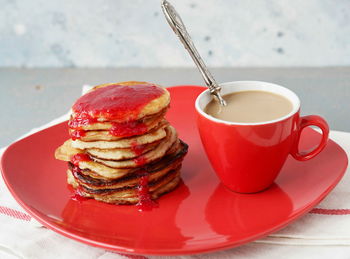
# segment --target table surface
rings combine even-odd
[[[81,85],[86,84],[94,85],[108,82],[129,81],[129,80],[154,82],[166,86],[186,84],[203,85],[203,81],[198,72],[195,68],[66,68],[62,69],[54,68],[23,69],[19,68],[0,68],[0,101],[1,109],[0,146],[6,145],[31,129],[42,125],[68,111],[73,102],[81,94]],[[212,72],[218,82],[223,82],[241,80],[255,80],[273,82],[289,88],[299,95],[302,105],[302,114],[318,114],[326,118],[332,130],[350,131],[350,67],[333,67],[331,68],[212,68]]]

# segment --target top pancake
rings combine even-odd
[[[120,123],[138,120],[144,117],[156,114],[168,107],[170,100],[170,93],[164,88],[154,84],[145,82],[129,81],[130,82],[113,83],[105,84],[96,86],[90,91],[78,99],[72,107],[72,117],[73,123],[71,124],[73,128],[89,124],[108,121]]]

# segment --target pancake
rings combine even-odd
[[[88,130],[90,131],[85,131],[84,134],[78,139],[84,142],[103,141],[115,141],[125,139],[125,137],[115,136],[111,134],[108,130]],[[138,135],[134,136],[135,138],[150,134],[151,132],[152,134],[157,130],[165,127],[169,124],[164,118],[163,120],[153,127],[149,128],[148,132],[143,135]],[[70,134],[74,132],[74,130],[70,129],[69,130]]]
[[[68,162],[67,181],[75,190],[76,194],[99,201],[116,204],[137,204],[140,210],[153,209],[156,205],[153,200],[174,189],[181,182],[180,173],[182,162],[188,150],[188,146],[178,138],[176,130],[164,118],[170,103],[170,95],[167,90],[157,85],[145,82],[130,81],[119,83],[112,83],[95,86],[92,90],[78,99],[72,107],[72,112],[68,125],[71,138],[55,150],[55,158]]]
[[[98,118],[102,121],[127,122],[128,121],[138,120],[146,116],[156,114],[168,106],[170,102],[170,94],[166,89],[157,85],[151,83],[134,81],[128,81],[130,82],[111,83],[95,86],[92,90],[78,99],[74,104],[72,108],[73,117],[76,117],[83,113],[93,118]]]
[[[96,161],[79,161],[79,169],[86,169],[93,172],[96,178],[100,177],[110,179],[117,179],[141,169],[140,166],[136,167],[124,168],[113,168],[109,166],[103,164]],[[65,161],[70,161],[71,157],[78,153],[83,153],[82,150],[72,148],[68,145],[65,144],[70,142],[68,139],[61,147],[57,149],[55,154],[57,159]],[[167,152],[169,155],[175,153],[181,152],[185,154],[187,153],[187,146],[185,143],[176,141],[175,145],[172,146]],[[148,164],[142,166],[147,168]]]
[[[83,138],[80,140],[71,141],[71,146],[75,148],[82,149],[96,148],[101,149],[105,149],[126,148],[130,148],[136,143],[139,145],[143,145],[152,143],[160,140],[166,137],[166,132],[164,128],[168,125],[166,123],[159,128],[155,130],[149,132],[143,135],[119,139],[114,141],[83,141]]]
[[[80,161],[79,164],[79,168],[82,169],[88,169],[95,172],[100,175],[107,178],[119,178],[133,171],[133,169],[123,168],[112,168],[96,162],[92,161]],[[82,154],[86,153],[82,150],[71,147],[71,140],[67,140],[63,145],[56,149],[55,154],[55,158],[59,160],[66,161],[70,161],[73,156],[77,154]]]
[[[82,169],[88,169],[95,172],[100,175],[104,177],[111,178],[119,178],[131,172],[132,168],[136,168],[146,163],[149,163],[164,156],[169,149],[173,146],[177,139],[177,135],[175,129],[170,126],[166,128],[167,134],[166,140],[162,141],[155,149],[148,152],[140,156],[135,159],[131,159],[118,161],[105,160],[101,159],[91,156],[92,161],[80,161],[78,166]],[[74,148],[71,145],[72,140],[67,140],[62,146],[57,149],[55,153],[55,157],[60,160],[66,161],[70,161],[73,156],[81,153],[85,153],[83,150]]]
[[[160,143],[156,148],[141,155],[134,159],[122,160],[118,161],[101,159],[93,156],[89,156],[93,159],[92,160],[98,163],[114,168],[131,168],[138,167],[144,164],[149,163],[163,157],[176,141],[177,139],[177,135],[176,131],[173,127],[169,126],[166,128],[167,134],[166,138],[162,141]]]
[[[133,168],[112,168],[94,161],[81,161],[79,164],[79,168],[82,169],[88,169],[106,178],[117,179],[135,171],[135,169]]]
[[[114,142],[107,142],[103,141],[93,142],[85,142],[78,140],[73,141],[70,139],[65,141],[63,145],[56,149],[55,154],[56,159],[66,161],[70,161],[71,157],[76,154],[81,153],[85,153],[84,149],[90,150],[94,150],[98,153],[97,149],[101,149],[99,150],[106,153],[111,152],[118,150],[123,156],[123,149],[127,148],[131,148],[136,145],[145,145],[154,143],[167,138],[167,131],[170,135],[175,129],[167,127],[167,129],[161,129],[149,135],[144,135],[136,138],[132,138],[124,139]],[[99,158],[98,154],[96,157]],[[169,134],[168,140],[170,136]],[[176,137],[176,130],[175,135]]]
[[[119,188],[98,189],[94,189],[79,185],[83,191],[88,194],[92,194],[104,196],[104,195],[115,194],[122,197],[135,196],[139,193],[138,192],[139,183],[137,183],[136,185]],[[166,174],[154,181],[148,183],[149,191],[151,192],[155,190],[161,186],[166,184],[177,176],[179,176],[179,169],[177,170],[172,170],[170,171]]]
[[[137,187],[129,188],[113,189],[100,193],[96,191],[80,186],[76,181],[70,170],[68,170],[67,173],[68,182],[75,188],[79,190],[79,194],[84,197],[90,198],[94,198],[96,200],[108,203],[119,204],[135,204],[140,201],[138,193]],[[179,184],[181,180],[179,171],[173,171],[167,175],[154,184],[150,185],[149,192],[150,196],[153,200],[158,198],[162,195],[175,189]]]
[[[146,82],[138,81],[125,81],[127,82],[112,83],[104,84],[96,86],[91,90],[89,91],[94,91],[99,89],[105,87],[113,85],[116,87],[119,86],[133,86],[142,85],[157,86],[157,88],[162,89],[163,93],[158,97],[157,98],[152,100],[142,108],[137,117],[135,118],[136,120],[142,118],[146,116],[155,114],[167,107],[169,106],[170,102],[170,93],[164,88],[158,85]],[[125,116],[122,117],[124,118],[120,121],[129,121],[130,119],[129,117]],[[129,100],[131,96],[128,96]],[[101,118],[103,119],[103,115]]]
[[[149,131],[156,127],[163,119],[166,112],[167,108],[164,108],[164,109],[157,113],[143,117],[143,118],[136,120],[129,121],[123,122],[108,121],[104,121],[99,118],[97,122],[79,126],[79,130],[92,131],[105,130],[109,130],[113,128],[114,127],[119,127],[134,128],[141,127],[139,126],[145,127],[145,132]],[[75,116],[73,113],[71,116],[70,123],[74,120]],[[70,128],[74,129],[74,126]],[[123,138],[123,135],[119,136]],[[118,137],[117,135],[114,136]]]
[[[137,171],[133,172],[133,173],[118,179],[99,178],[95,178],[93,172],[88,170],[82,170],[78,167],[69,162],[67,167],[72,171],[74,176],[79,184],[94,189],[123,188],[121,187],[132,186],[139,182],[139,178],[146,174],[149,174],[149,181],[151,182],[163,176],[170,171],[180,169],[183,158],[187,151],[187,146],[182,146],[176,153],[170,154],[166,156],[161,160]]]
[[[96,148],[90,149],[86,149],[86,153],[93,157],[95,157],[101,159],[118,161],[119,160],[124,160],[134,158],[143,154],[156,148],[157,145],[159,145],[160,141],[157,141],[152,143],[143,145],[135,145],[130,148],[105,149],[100,149]]]
[[[71,157],[76,154],[80,153],[84,153],[84,150],[72,147],[72,140],[70,139],[66,141],[62,145],[55,150],[55,158],[59,160],[66,161],[70,161]]]
[[[69,168],[71,171],[77,183],[82,186],[95,190],[114,189],[121,188],[130,187],[138,185],[141,177],[147,174],[146,171],[141,171],[137,174],[133,174],[129,176],[126,176],[120,179],[107,181],[103,181],[97,180],[93,178],[83,174],[78,168],[71,164],[69,164]],[[175,163],[169,165],[161,170],[149,173],[149,182],[151,183],[159,179],[168,173],[173,170],[180,170],[181,166],[182,159],[180,159]]]
[[[81,169],[80,171],[84,176],[88,176],[85,178],[89,183],[89,179],[94,182],[92,183],[97,186],[102,185],[114,184],[121,181],[126,180],[126,177],[131,178],[136,177],[141,174],[145,172],[151,173],[158,172],[170,167],[173,163],[176,164],[182,161],[188,150],[188,146],[180,140],[179,145],[176,146],[176,150],[173,150],[173,147],[169,150],[167,154],[159,160],[154,162],[150,163],[138,168],[130,169],[129,173],[122,177],[113,178],[112,175],[107,175],[110,177],[106,177],[96,172],[89,169]]]

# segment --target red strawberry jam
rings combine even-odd
[[[128,121],[130,122],[118,123],[114,122],[113,121],[112,126],[109,131],[111,135],[122,137],[126,137],[136,135],[140,135],[146,133],[148,130],[147,126],[143,123],[136,121]]]
[[[81,138],[82,137],[86,135],[86,131],[77,129],[78,130],[74,130],[70,132],[70,137],[71,135],[72,140],[76,140]]]
[[[149,179],[149,175],[147,174],[140,178],[138,190],[138,195],[139,201],[136,206],[138,206],[140,212],[141,211],[148,211],[153,209],[154,208],[158,207],[158,203],[157,203],[151,199],[151,198],[148,185]]]
[[[131,148],[132,150],[136,156],[141,156],[139,155],[143,154],[144,151],[146,147],[146,145],[138,145],[138,144],[135,140],[133,143],[132,141]]]
[[[123,121],[127,118],[130,120],[136,120],[138,115],[144,106],[153,100],[159,97],[164,93],[163,89],[151,84],[123,85],[115,84],[99,88],[80,97],[75,103],[72,108],[74,113],[81,114],[87,114],[94,118],[102,117],[110,121],[116,120]]]
[[[137,164],[135,165],[141,166],[146,164],[147,162],[147,160],[145,156],[139,156],[133,159],[133,161]]]
[[[84,161],[91,161],[91,159],[87,154],[81,153],[77,153],[79,154],[76,154],[71,157],[71,161],[75,166],[79,166],[79,162]]]
[[[109,121],[125,121],[121,123],[113,122],[113,125],[110,130],[110,134],[119,137],[125,137],[147,133],[148,128],[143,122],[137,121],[139,113],[140,113],[143,107],[153,100],[161,96],[164,92],[164,90],[152,84],[143,84],[141,83],[136,85],[121,85],[115,84],[99,88],[84,95],[75,102],[72,108],[76,116],[69,121],[69,128],[74,129],[81,130],[81,127],[98,122],[97,118],[102,117]],[[72,134],[72,138],[78,139],[82,136],[79,132]]]

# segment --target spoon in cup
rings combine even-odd
[[[193,43],[193,42],[187,31],[185,26],[181,18],[177,12],[171,4],[166,0],[162,0],[161,7],[166,18],[170,26],[181,41],[186,49],[189,53],[195,63],[201,74],[205,82],[209,89],[210,93],[216,97],[222,106],[226,106],[226,102],[222,97],[220,93],[221,87],[218,85],[202,59]]]

